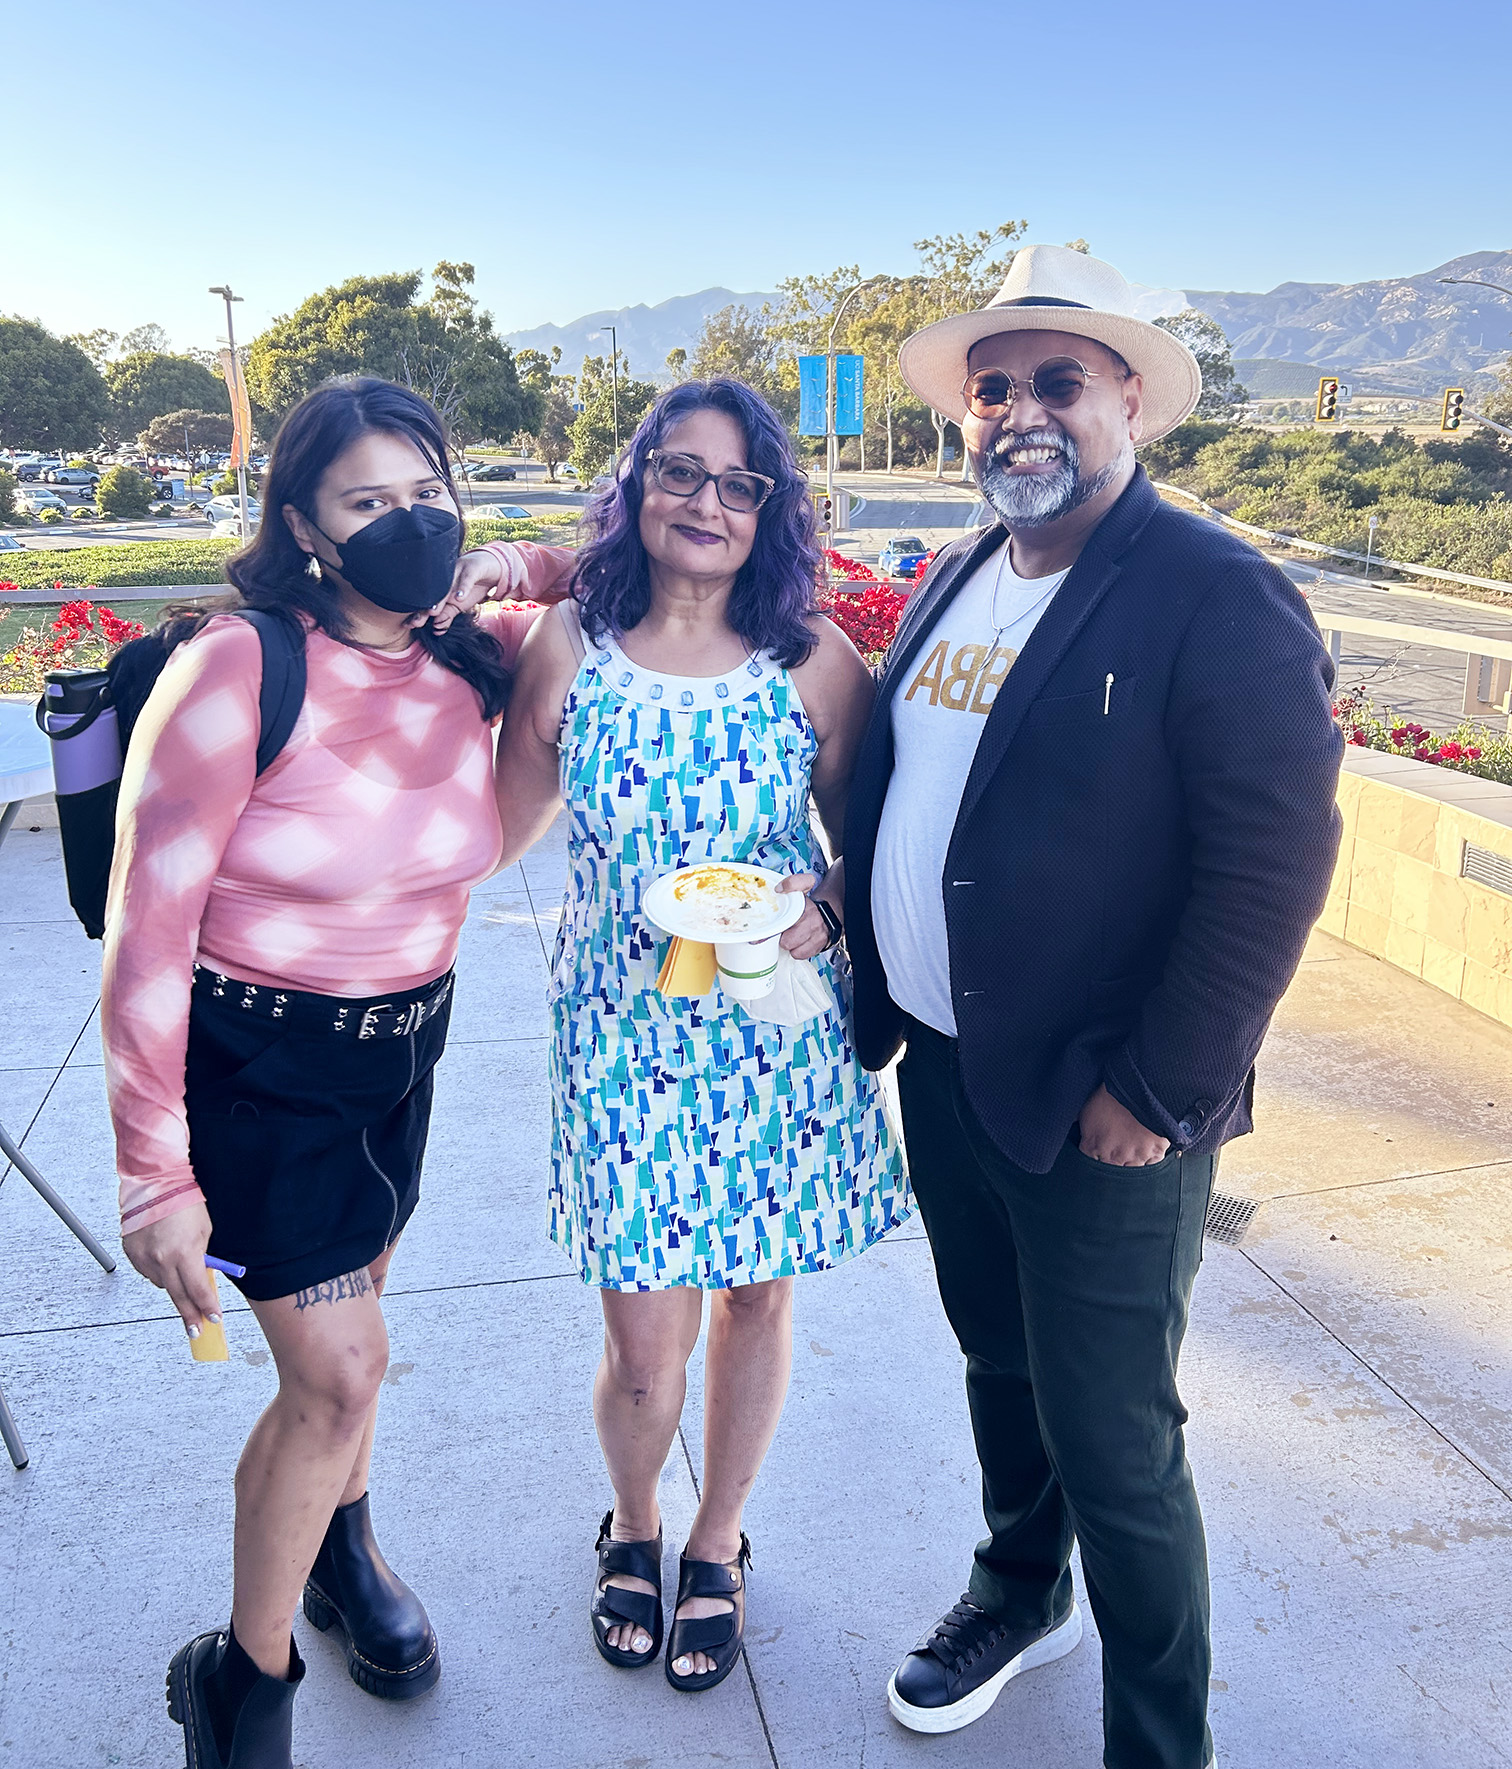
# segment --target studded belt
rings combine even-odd
[[[409,1036],[447,1007],[454,982],[452,971],[403,998],[354,1000],[327,995],[251,984],[195,964],[193,986],[196,991],[260,1018],[284,1021],[305,1031],[355,1035],[360,1040]]]

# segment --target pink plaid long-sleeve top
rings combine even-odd
[[[106,1079],[115,1131],[123,1233],[144,1227],[201,1200],[189,1159],[184,1072],[194,963],[249,982],[356,998],[414,989],[444,973],[454,960],[470,889],[496,868],[502,843],[492,782],[492,734],[473,688],[416,644],[398,654],[345,645],[316,630],[307,636],[307,697],[285,750],[259,779],[255,775],[261,665],[260,641],[250,623],[228,616],[213,620],[172,654],[132,735],[121,787],[104,950],[102,1025]],[[547,595],[571,566],[570,551],[522,543],[497,547],[517,594]],[[480,611],[513,660],[539,608],[496,602]]]

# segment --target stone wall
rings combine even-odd
[[[1405,970],[1506,1025],[1512,1026],[1512,895],[1462,875],[1466,842],[1512,862],[1512,788],[1406,758],[1348,747],[1339,788],[1343,838],[1331,892],[1319,924],[1322,929]]]

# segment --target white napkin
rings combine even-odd
[[[773,990],[768,995],[754,1002],[742,1003],[745,1012],[755,1019],[790,1026],[800,1025],[837,1006],[834,997],[812,960],[798,961],[783,948],[779,956]]]

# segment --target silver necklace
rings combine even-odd
[[[997,606],[1004,571],[1011,561],[1011,538],[1005,541],[995,577],[989,612],[989,617],[994,624],[993,652],[998,649],[1004,632],[1011,626],[1026,618],[1040,608],[1054,593],[1065,573],[1053,574],[1050,586],[1029,606],[1017,612],[1008,620],[1000,623],[997,618]]]

